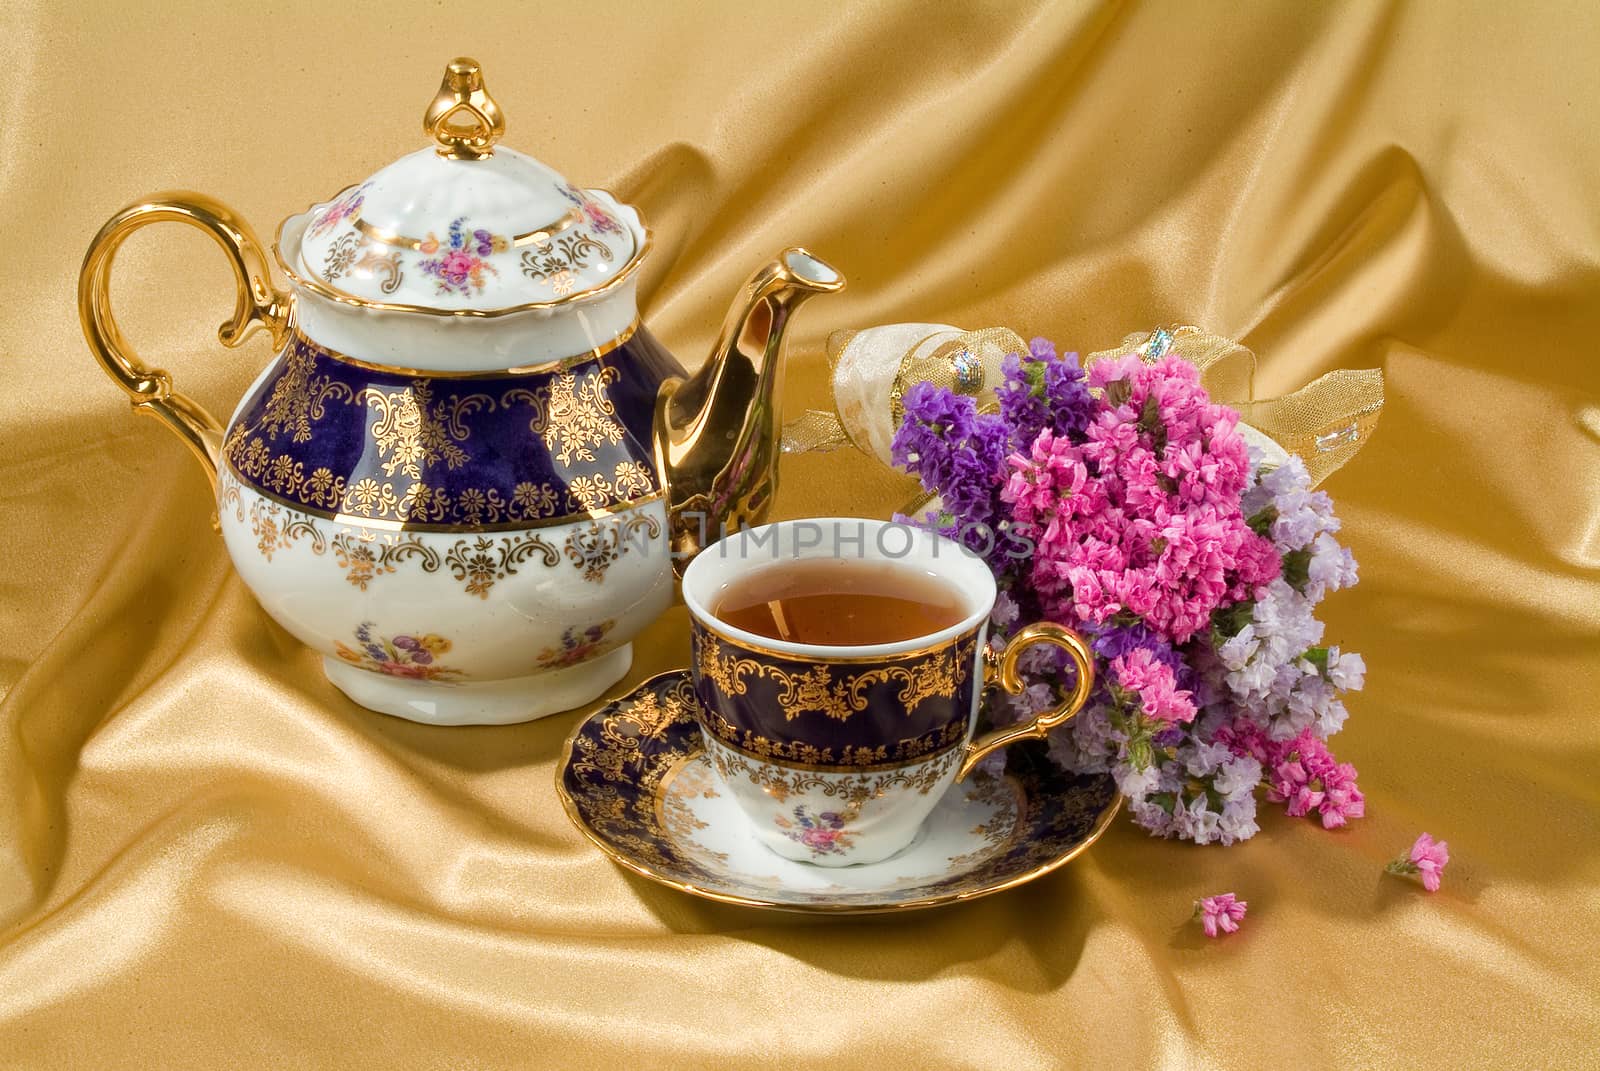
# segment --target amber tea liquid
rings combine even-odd
[[[857,646],[897,642],[935,633],[961,621],[967,614],[958,590],[923,572],[885,561],[842,558],[822,558],[796,561],[762,567],[726,586],[711,609],[715,616],[730,625],[764,637],[798,643],[831,646]]]

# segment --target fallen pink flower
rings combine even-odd
[[[1417,839],[1408,852],[1387,864],[1385,871],[1390,874],[1401,875],[1419,874],[1426,891],[1435,892],[1440,888],[1442,871],[1449,861],[1448,842],[1435,840],[1425,831]]]
[[[1199,899],[1195,903],[1196,908],[1194,918],[1200,918],[1207,937],[1214,938],[1221,933],[1232,933],[1239,929],[1238,923],[1244,919],[1248,905],[1246,901],[1238,900],[1234,893],[1225,893]]]

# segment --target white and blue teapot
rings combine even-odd
[[[90,349],[141,411],[156,416],[186,440],[215,486],[219,529],[238,572],[271,617],[322,656],[329,680],[360,705],[433,724],[511,723],[571,708],[595,698],[628,671],[632,639],[673,600],[674,571],[713,533],[761,523],[776,485],[780,341],[792,311],[811,294],[840,290],[843,276],[801,249],[789,249],[753,273],[731,308],[713,354],[692,378],[637,319],[636,283],[651,240],[639,213],[604,191],[578,188],[541,162],[498,145],[505,123],[473,60],[452,61],[423,122],[434,143],[281,224],[272,250],[288,285],[280,290],[253,229],[219,201],[188,192],[153,195],[118,212],[93,240],[80,275],[80,312]],[[134,355],[112,319],[108,293],[114,253],[133,230],[168,219],[202,228],[227,251],[240,286],[235,313],[218,334],[231,347],[264,326],[278,349],[224,426]]]

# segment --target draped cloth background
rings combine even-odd
[[[0,7],[0,361],[0,1066],[512,1067],[1596,1066],[1600,800],[1600,256],[1599,11],[1591,4],[749,5],[503,4],[74,5],[12,0]],[[552,763],[577,714],[506,729],[430,729],[360,710],[337,694],[230,573],[198,467],[155,422],[136,418],[84,349],[73,309],[78,259],[101,221],[135,195],[183,185],[221,196],[268,234],[278,220],[422,144],[419,119],[450,56],[476,55],[509,119],[507,143],[640,205],[657,238],[642,288],[646,320],[691,365],[708,349],[726,300],[758,258],[805,242],[850,275],[849,292],[808,305],[791,340],[787,411],[827,404],[821,341],[829,330],[907,319],[1007,325],[1087,352],[1160,322],[1199,323],[1260,354],[1259,393],[1277,395],[1335,367],[1384,367],[1390,399],[1376,440],[1331,482],[1364,583],[1327,603],[1331,635],[1369,659],[1369,682],[1336,749],[1360,768],[1370,817],[1337,834],[1275,815],[1247,845],[1223,851],[1149,840],[1126,821],[1066,870],[1012,893],[933,912],[840,922],[709,905],[624,875],[570,829],[552,790]],[[117,298],[130,336],[185,389],[225,412],[270,354],[264,340],[225,353],[212,334],[233,300],[224,262],[199,235],[168,227],[143,233],[121,258]],[[907,488],[860,457],[788,457],[778,512],[885,514]],[[1449,840],[1454,859],[1437,896],[1379,872],[1422,829]],[[1226,889],[1251,901],[1245,932],[1215,943],[1185,924],[1194,897]],[[630,681],[686,661],[681,607],[646,635]]]

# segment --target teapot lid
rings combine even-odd
[[[428,107],[422,124],[435,145],[407,155],[307,212],[297,248],[284,262],[297,279],[326,296],[349,303],[416,311],[487,315],[575,302],[610,290],[635,271],[648,245],[648,233],[636,211],[604,191],[578,188],[539,160],[496,144],[506,129],[503,114],[486,89],[479,64],[467,57],[450,62],[439,91]]]

